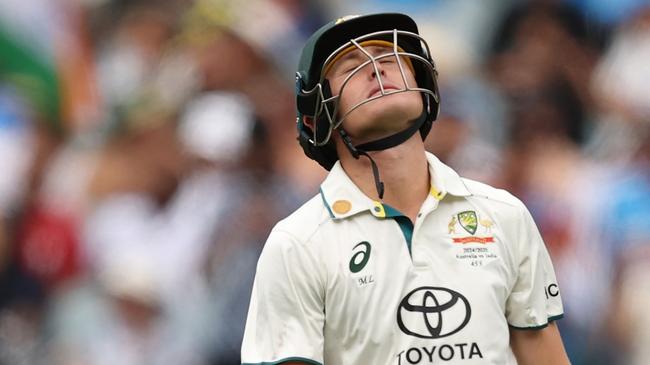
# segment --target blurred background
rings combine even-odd
[[[440,73],[442,112],[426,143],[430,150],[465,176],[508,189],[526,203],[537,222],[554,261],[565,305],[565,317],[559,324],[572,364],[650,364],[650,151],[650,3],[644,0],[509,0],[369,0],[352,2],[337,0],[1,0],[0,9],[0,364],[158,364],[239,365],[239,350],[257,258],[272,225],[315,194],[326,172],[304,156],[296,141],[293,81],[299,53],[305,39],[322,24],[346,14],[391,11],[405,12],[415,18],[431,48]]]

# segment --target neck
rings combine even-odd
[[[384,182],[385,190],[383,202],[397,209],[410,218],[413,223],[416,216],[430,189],[430,180],[424,145],[418,132],[403,143],[390,149],[369,153],[375,161],[379,170],[381,180]],[[354,183],[359,187],[362,192],[372,199],[379,201],[378,193],[374,181],[370,161],[367,157],[362,156],[356,160],[342,143],[337,143],[337,151],[343,168]]]

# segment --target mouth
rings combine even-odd
[[[368,98],[374,97],[380,95],[381,95],[381,89],[379,86],[375,86],[377,87],[372,88],[368,95]],[[384,85],[384,92],[388,92],[392,90],[398,90],[400,89],[396,87],[391,85]]]

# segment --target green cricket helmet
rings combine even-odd
[[[440,101],[437,84],[437,72],[426,41],[419,36],[416,23],[408,15],[393,13],[385,13],[361,16],[348,16],[329,23],[318,30],[307,40],[302,52],[296,76],[297,116],[298,139],[306,155],[320,164],[329,171],[338,159],[331,136],[334,130],[338,130],[352,154],[358,158],[359,153],[387,149],[402,143],[419,130],[423,140],[427,136],[433,122],[438,116]],[[353,146],[342,127],[345,117],[360,106],[381,97],[400,92],[418,92],[422,94],[424,108],[420,117],[407,129],[390,136],[358,146]],[[339,95],[343,92],[346,84],[354,74],[369,65],[375,69],[381,92],[358,103],[344,113],[338,110],[338,95],[333,95],[325,76],[328,69],[342,54],[358,48],[368,59],[351,71],[343,82]],[[384,90],[382,79],[377,70],[377,63],[387,56],[397,60],[405,87],[397,90]],[[386,45],[387,53],[374,56],[363,47],[379,44]],[[408,85],[403,71],[407,67],[413,71],[417,85]],[[314,126],[313,130],[302,123],[304,115],[314,119]]]

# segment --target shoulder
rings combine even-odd
[[[273,228],[268,241],[273,241],[272,238],[277,237],[283,237],[295,242],[304,244],[310,241],[310,238],[325,225],[332,221],[327,207],[323,204],[322,196],[319,194],[312,198],[291,214],[277,223]]]
[[[520,230],[529,225],[534,225],[533,219],[524,203],[518,198],[506,190],[493,187],[483,183],[469,179],[462,179],[471,195],[466,198],[470,203],[481,211],[485,213],[497,224],[501,226],[505,233],[514,237],[520,234]]]
[[[276,281],[287,276],[295,276],[300,282],[310,282],[322,284],[323,278],[327,276],[321,264],[323,246],[318,244],[319,240],[313,238],[320,230],[322,226],[327,225],[331,220],[327,209],[322,202],[320,195],[317,195],[287,217],[277,223],[273,228],[262,250],[258,263],[257,273],[258,281]]]
[[[525,209],[524,203],[519,199],[505,189],[496,188],[484,183],[465,178],[461,178],[471,195],[471,197],[477,200],[483,200],[495,204],[502,205],[506,210],[509,207],[517,211],[521,209]]]

